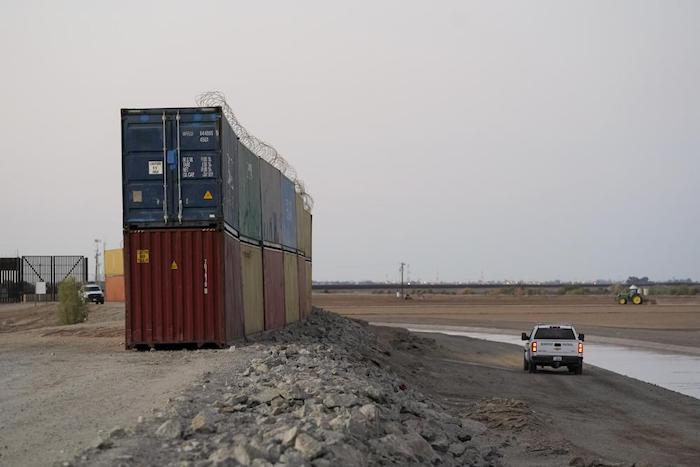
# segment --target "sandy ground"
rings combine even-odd
[[[700,430],[700,401],[600,369],[587,367],[583,377],[564,374],[528,374],[521,371],[521,351],[515,346],[434,334],[437,344],[434,349],[414,351],[408,346],[393,354],[394,366],[412,384],[452,405],[455,411],[471,413],[502,433],[502,441],[516,435],[519,441],[511,447],[506,461],[514,465],[553,465],[576,454],[591,458],[596,456],[647,465],[700,465],[700,453],[697,434]],[[226,351],[135,352],[123,350],[123,305],[92,306],[89,322],[74,326],[56,326],[54,305],[0,305],[0,465],[45,465],[74,456],[92,442],[99,430],[108,430],[116,425],[133,426],[139,416],[148,417],[191,385],[207,371],[216,372],[226,360]],[[372,321],[433,323],[508,329],[526,329],[536,321],[572,321],[590,334],[700,347],[700,303],[682,299],[658,300],[658,304],[639,307],[611,305],[602,297],[438,297],[397,303],[395,298],[385,296],[314,295],[314,304],[340,313]],[[397,331],[378,327],[385,339],[391,340]],[[525,445],[527,462],[521,461]]]
[[[139,352],[125,351],[123,345],[123,304],[92,305],[88,322],[73,326],[56,326],[55,304],[37,305],[0,305],[0,437],[0,466],[43,466],[72,457],[96,439],[98,430],[108,430],[116,425],[127,426],[135,424],[139,416],[148,416],[207,371],[214,371],[223,359],[225,351]]]
[[[528,331],[537,323],[573,323],[579,332],[601,337],[631,341],[637,340],[686,347],[700,347],[700,298],[659,297],[654,300],[658,303],[638,306],[615,304],[612,296],[540,296],[520,297],[476,295],[434,295],[403,301],[389,295],[351,294],[313,294],[314,305],[348,316],[374,322],[436,324]]]

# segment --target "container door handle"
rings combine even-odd
[[[177,143],[177,152],[178,174],[178,219],[179,223],[182,223],[182,215],[183,211],[182,198],[181,173],[181,146],[180,141],[181,137],[180,130],[180,115],[178,110],[176,117]]]
[[[163,212],[164,222],[167,223],[168,221],[167,198],[168,198],[167,187],[167,158],[166,135],[166,116],[164,111],[162,117],[162,128],[163,150],[163,196],[164,194],[163,203]]]

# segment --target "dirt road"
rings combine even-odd
[[[453,407],[454,413],[465,413],[502,433],[514,433],[519,442],[506,447],[504,460],[511,465],[544,465],[563,461],[560,455],[581,456],[588,461],[596,457],[639,465],[700,465],[700,445],[697,440],[700,429],[700,400],[685,396],[604,370],[588,366],[580,377],[561,370],[542,371],[536,375],[522,371],[522,350],[517,346],[461,337],[420,333],[435,339],[438,345],[433,348],[403,346],[403,352],[396,352],[392,357],[395,368],[405,372],[405,378],[418,385],[423,392],[434,395]],[[377,331],[386,341],[397,341],[396,329],[377,327]],[[528,457],[526,462],[523,456],[523,445]]]
[[[60,460],[69,459],[92,442],[99,430],[108,430],[116,425],[129,426],[135,424],[138,417],[151,415],[203,373],[215,370],[226,351],[164,352],[137,353],[123,350],[123,305],[92,306],[88,323],[72,326],[55,326],[55,303],[36,307],[32,305],[0,305],[0,434],[0,466],[44,466]]]

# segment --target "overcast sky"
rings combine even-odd
[[[314,280],[397,279],[399,261],[410,263],[411,279],[435,280],[561,279],[577,280],[647,275],[655,279],[700,277],[700,26],[700,1],[468,2],[464,1],[164,2],[121,0],[117,2],[3,2],[0,25],[0,254],[91,254],[95,237],[106,240],[108,248],[121,246],[120,107],[192,106],[198,92],[222,90],[245,127],[283,152],[306,181],[317,203],[314,212]]]

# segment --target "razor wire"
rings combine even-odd
[[[314,203],[313,197],[308,193],[307,188],[303,180],[299,178],[297,173],[293,166],[270,144],[260,139],[246,130],[246,129],[239,121],[226,99],[225,95],[219,91],[209,91],[201,94],[196,97],[197,105],[203,107],[221,107],[224,114],[234,132],[242,143],[255,154],[269,163],[294,182],[296,191],[301,195],[305,209],[310,212],[313,209]]]

